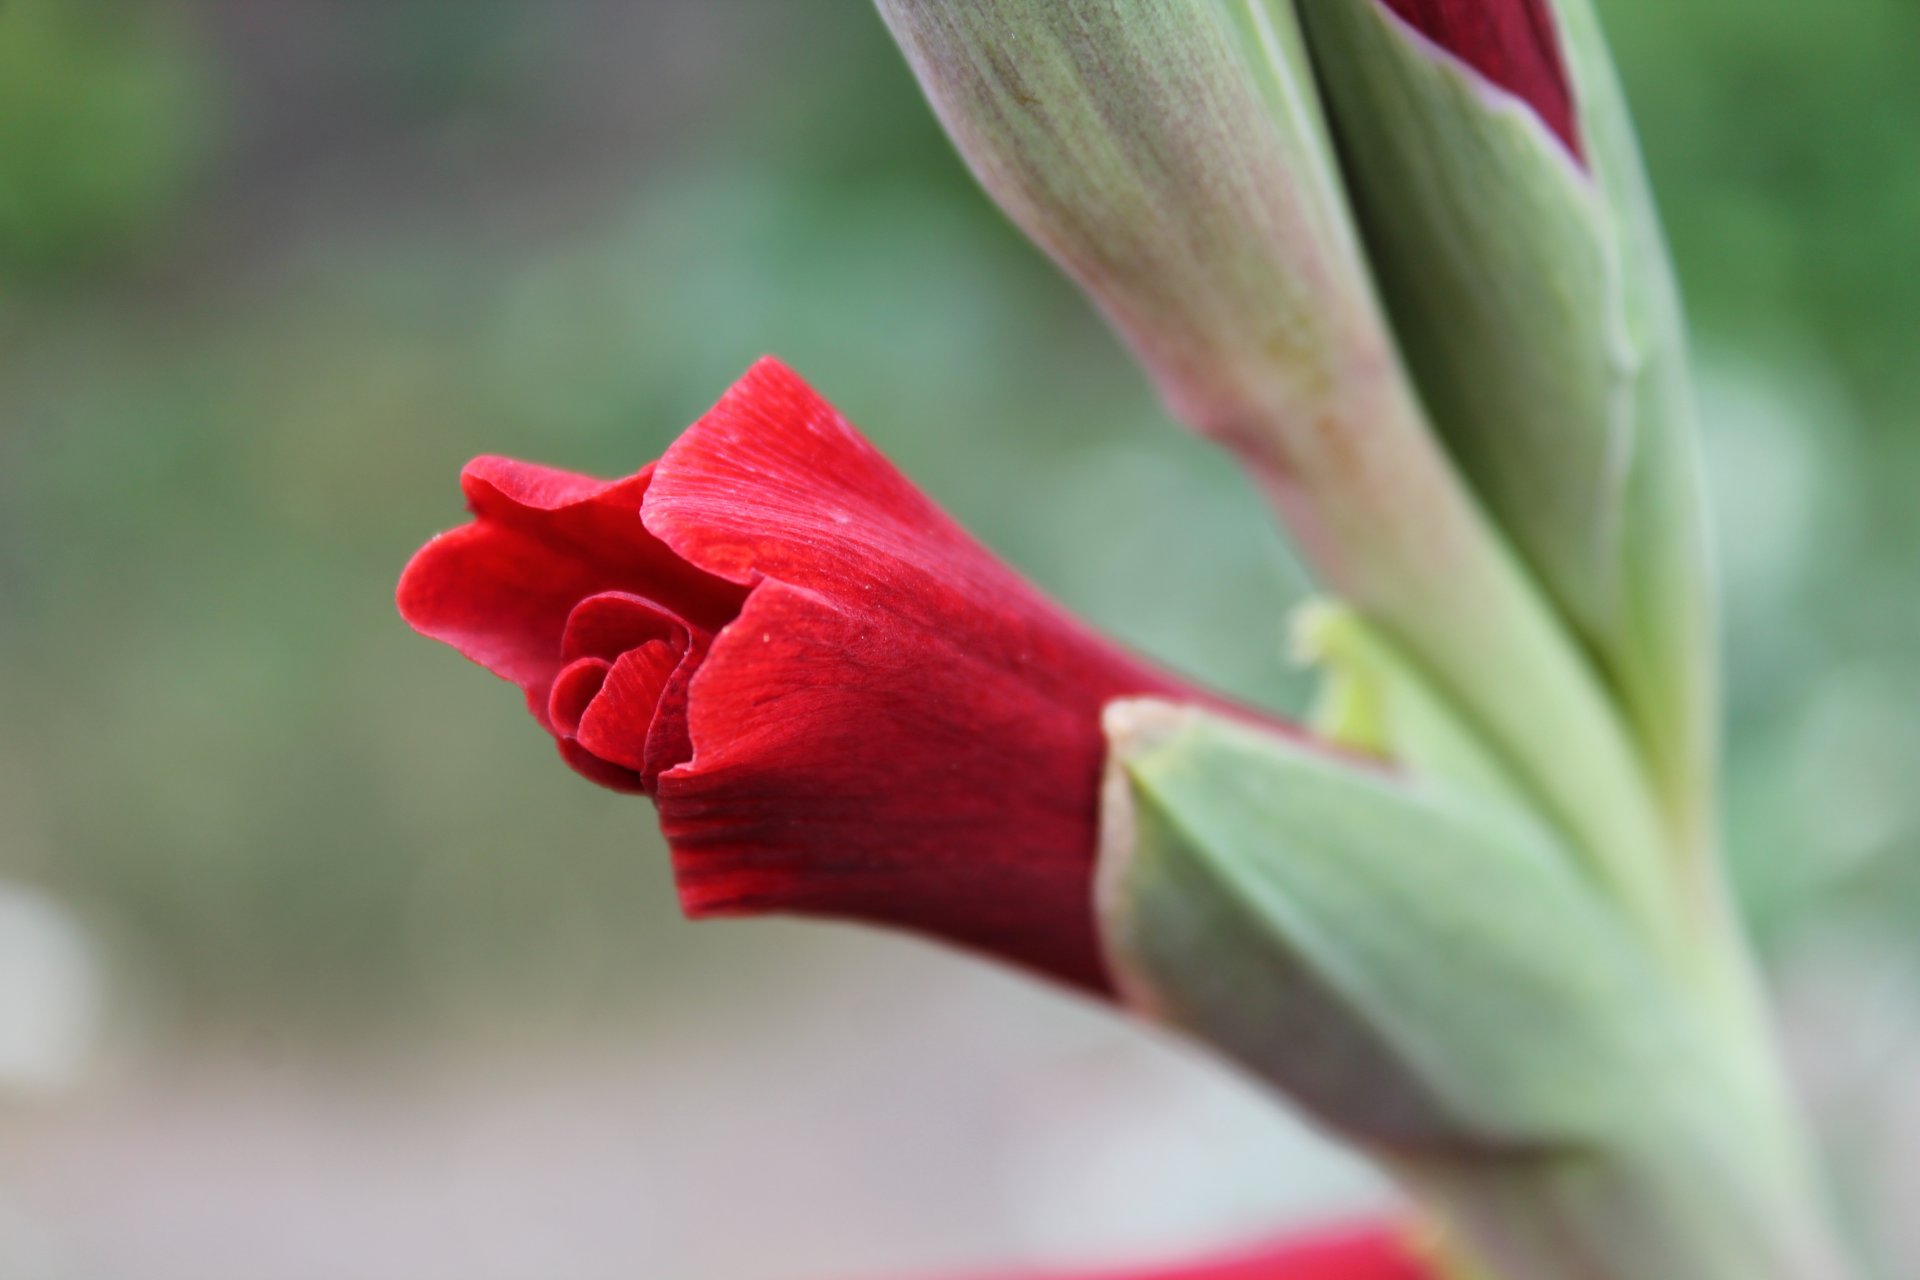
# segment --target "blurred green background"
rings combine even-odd
[[[596,791],[562,769],[510,690],[401,626],[389,598],[405,556],[460,515],[455,476],[467,456],[496,451],[614,475],[650,459],[762,351],[793,362],[954,513],[1063,600],[1137,645],[1244,695],[1293,706],[1303,686],[1283,660],[1283,616],[1306,582],[1227,463],[1172,428],[1097,318],[971,186],[862,0],[10,1],[0,15],[0,1273],[28,1278],[702,1276],[773,1280],[1168,1248],[1367,1201],[1366,1178],[1204,1069],[1066,1001],[895,938],[774,923],[683,925],[646,805]],[[1920,413],[1920,7],[1904,0],[1603,0],[1694,316],[1727,592],[1733,854],[1861,1233],[1895,1275],[1919,1266],[1920,1095]]]

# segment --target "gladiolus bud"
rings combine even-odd
[[[1075,621],[962,531],[785,366],[763,361],[655,462],[616,482],[482,457],[461,478],[474,519],[419,551],[398,589],[406,620],[513,682],[568,764],[594,782],[653,799],[689,915],[792,911],[899,926],[1020,964],[1174,1027],[1283,1093],[1395,1175],[1447,1233],[1444,1264],[1377,1230],[1134,1280],[1837,1280],[1844,1272],[1712,852],[1714,631],[1679,308],[1623,106],[1586,0],[877,0],[942,121],[988,192],[1085,288],[1144,364],[1173,413],[1238,454],[1338,600],[1305,613],[1299,648],[1327,677],[1314,738],[1235,706],[1147,664]]]
[[[654,797],[686,911],[696,916],[782,911],[839,916],[906,927],[1018,962],[1094,993],[1109,987],[1090,912],[1098,794],[1105,750],[1100,708],[1115,697],[1144,693],[1223,704],[1096,636],[989,554],[920,493],[791,371],[771,359],[760,364],[656,463],[612,483],[492,457],[471,463],[462,481],[476,520],[434,540],[407,567],[398,594],[407,621],[516,683],[569,764],[594,782]]]

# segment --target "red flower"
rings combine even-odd
[[[474,522],[432,540],[406,568],[397,599],[408,622],[524,688],[530,708],[572,766],[595,782],[655,798],[684,907],[693,916],[778,911],[825,914],[905,926],[1021,962],[1095,992],[1110,989],[1091,910],[1103,704],[1132,693],[1210,700],[1089,631],[990,555],[904,478],[789,369],[763,360],[655,464],[612,483],[497,458],[476,459],[462,475]]]
[[[1399,1230],[1386,1227],[1369,1227],[1326,1232],[1315,1236],[1293,1238],[1198,1264],[1093,1275],[1027,1276],[1019,1280],[1437,1280],[1437,1274]]]
[[[1388,7],[1427,38],[1480,73],[1498,87],[1528,103],[1577,158],[1583,156],[1574,100],[1550,0],[1383,0]]]

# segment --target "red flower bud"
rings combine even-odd
[[[1571,85],[1550,0],[1383,0],[1387,7],[1431,41],[1478,72],[1493,84],[1527,103],[1578,158],[1583,155]]]
[[[1423,1259],[1401,1231],[1383,1226],[1324,1232],[1314,1236],[1298,1237],[1206,1261],[1181,1266],[1141,1269],[1115,1273],[1023,1277],[1019,1280],[1437,1280],[1437,1271]]]
[[[490,457],[469,464],[462,481],[475,521],[429,542],[404,572],[397,603],[409,623],[519,685],[570,765],[597,783],[654,797],[685,910],[694,916],[780,911],[832,915],[903,926],[1012,959],[1098,993],[1110,990],[1091,905],[1098,793],[1105,752],[1100,709],[1115,697],[1142,694],[1216,702],[1124,652],[1066,614],[966,535],[789,369],[763,360],[655,464],[613,483]]]

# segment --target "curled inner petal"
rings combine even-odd
[[[563,758],[574,769],[592,781],[617,790],[640,793],[649,790],[637,767],[607,757],[579,740],[579,734],[617,665],[591,656],[571,663],[556,677],[549,692],[544,716]]]
[[[563,741],[563,755],[578,768],[583,755],[593,758],[585,772],[596,781],[604,780],[607,765],[618,769],[625,787],[651,791],[659,773],[689,759],[693,751],[686,726],[686,692],[711,638],[665,605],[629,591],[604,591],[581,600],[568,614],[560,648],[567,664],[556,678],[545,708],[550,727]]]
[[[581,745],[603,759],[638,772],[649,785],[660,770],[649,765],[648,743],[666,686],[680,664],[682,655],[665,640],[654,640],[621,655],[608,672],[600,689],[585,712],[574,735]]]
[[[576,737],[583,715],[600,692],[611,668],[610,662],[597,658],[584,658],[569,664],[556,678],[549,693],[547,718],[555,733],[564,737]]]
[[[576,604],[567,617],[562,642],[563,657],[570,661],[587,655],[613,661],[624,653],[651,641],[671,642],[680,653],[688,649],[693,628],[670,609],[635,593],[609,590],[589,597]]]
[[[678,750],[686,739],[683,679],[679,696],[666,716],[661,715],[665,693],[683,666],[692,666],[683,638],[648,640],[609,661],[595,656],[580,657],[561,670],[550,691],[545,713],[549,726],[560,742],[563,756],[589,778],[628,790],[651,791],[659,772],[687,759],[692,749]]]

